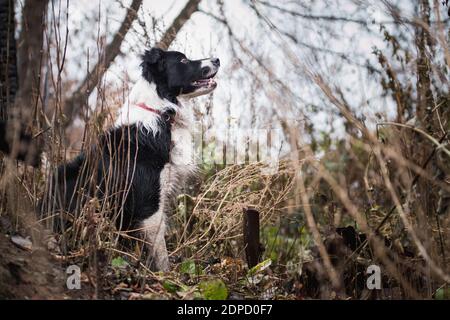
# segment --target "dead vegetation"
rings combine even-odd
[[[257,113],[255,96],[262,92],[270,103],[267,122],[279,124],[287,147],[275,172],[266,174],[263,163],[202,165],[197,178],[174,202],[167,239],[172,267],[169,273],[153,273],[142,264],[142,242],[131,233],[118,231],[111,220],[120,216],[120,197],[106,204],[94,196],[82,202],[70,228],[55,236],[41,227],[53,225],[52,219],[37,221],[33,212],[40,201],[48,201],[48,177],[57,165],[97,142],[99,134],[114,120],[114,112],[123,102],[128,90],[127,86],[119,87],[100,81],[104,71],[115,58],[107,55],[94,68],[96,73],[88,91],[64,81],[65,46],[61,42],[64,26],[55,36],[47,33],[61,18],[54,9],[49,22],[40,26],[49,46],[40,58],[48,61],[50,71],[30,69],[30,73],[47,71],[47,93],[35,83],[19,82],[20,96],[25,96],[35,108],[28,130],[44,142],[45,163],[36,169],[4,157],[1,170],[0,237],[0,297],[5,298],[228,299],[449,299],[450,197],[450,98],[448,88],[449,60],[449,22],[442,15],[444,5],[437,1],[416,0],[416,16],[403,16],[393,1],[383,1],[384,11],[390,22],[377,26],[386,46],[372,50],[377,65],[357,66],[367,71],[383,100],[376,102],[394,108],[394,119],[381,112],[367,120],[359,113],[360,103],[354,100],[319,67],[324,52],[346,66],[353,65],[357,55],[339,56],[322,48],[307,46],[265,14],[271,9],[294,21],[324,23],[327,32],[333,23],[355,24],[369,30],[370,24],[323,15],[308,15],[264,1],[252,1],[250,9],[283,50],[285,60],[292,68],[295,77],[305,77],[321,100],[307,104],[285,80],[278,78],[267,56],[258,56],[257,45],[241,40],[227,19],[223,1],[217,1],[217,14],[200,9],[225,29],[235,63],[229,70],[242,69],[251,81],[249,113]],[[261,264],[249,269],[245,259],[242,229],[243,209],[252,207],[261,213]],[[307,108],[329,110],[345,129],[341,137],[322,130],[302,111],[302,121],[291,122],[290,117]],[[200,1],[190,1],[161,39],[171,42],[180,28],[198,8]],[[71,265],[80,266],[83,291],[67,290],[65,286],[66,268]],[[368,290],[367,285],[367,268],[372,265],[381,267],[381,290]],[[130,28],[129,19],[142,19],[131,10],[139,10],[140,1],[133,1],[122,23]],[[68,116],[63,110],[77,100],[80,118]],[[33,246],[31,250],[13,244],[13,236],[31,240]],[[96,109],[90,110],[86,102],[97,84]],[[18,99],[18,106],[6,101],[11,121],[24,99]],[[298,48],[313,50],[314,58],[299,59]],[[78,95],[66,98],[65,90],[73,87]],[[213,103],[201,116],[209,119]],[[29,55],[39,52],[30,42]],[[390,23],[399,28],[398,34],[393,32]],[[49,54],[53,44],[58,54]],[[113,38],[120,48],[121,38]]]

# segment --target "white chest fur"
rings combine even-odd
[[[191,131],[194,126],[194,118],[192,110],[189,106],[176,105],[171,102],[158,96],[155,85],[146,81],[145,79],[140,79],[134,86],[127,101],[120,110],[116,122],[116,126],[135,124],[139,123],[150,132],[157,134],[159,130],[158,114],[144,110],[136,105],[140,103],[144,103],[152,108],[162,112],[169,108],[176,112],[175,120],[172,126],[172,146],[170,154],[170,161],[165,167],[161,173],[161,195],[160,208],[165,214],[169,209],[168,205],[172,198],[178,194],[188,178],[192,176],[196,170],[194,155],[194,150],[193,135]]]
[[[193,136],[190,128],[192,128],[191,121],[185,118],[182,122],[179,123],[175,122],[172,132],[172,148],[170,154],[170,161],[164,168],[161,174],[161,205],[166,214],[170,207],[170,201],[178,195],[178,194],[185,185],[188,179],[194,175],[196,171],[196,164],[195,166]]]

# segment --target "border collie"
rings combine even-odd
[[[168,255],[165,241],[166,217],[170,201],[185,180],[195,172],[190,128],[193,120],[192,111],[189,107],[181,105],[182,98],[190,98],[210,93],[218,86],[213,78],[219,70],[220,62],[218,58],[210,58],[198,60],[190,60],[183,53],[153,48],[145,52],[142,63],[142,76],[132,89],[126,102],[121,108],[114,128],[99,137],[97,145],[81,154],[71,162],[59,167],[52,179],[56,189],[53,203],[58,202],[57,207],[64,212],[75,215],[81,211],[88,200],[77,200],[82,193],[85,199],[96,197],[104,206],[105,202],[120,204],[112,207],[117,208],[116,224],[120,230],[140,229],[147,244],[148,258],[147,265],[155,270],[167,270],[169,266]]]

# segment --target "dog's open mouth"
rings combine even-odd
[[[201,88],[215,88],[217,85],[216,81],[212,78],[215,76],[215,73],[210,76],[206,78],[199,79],[191,83],[194,87]]]

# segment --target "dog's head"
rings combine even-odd
[[[210,93],[216,88],[217,84],[213,79],[219,69],[220,63],[219,58],[209,58],[198,60],[189,60],[183,53],[175,51],[167,51],[157,48],[153,48],[145,52],[142,64],[143,76],[147,81],[156,83],[158,93],[162,98],[166,98],[170,100],[176,100],[176,98],[181,96],[190,98]]]

